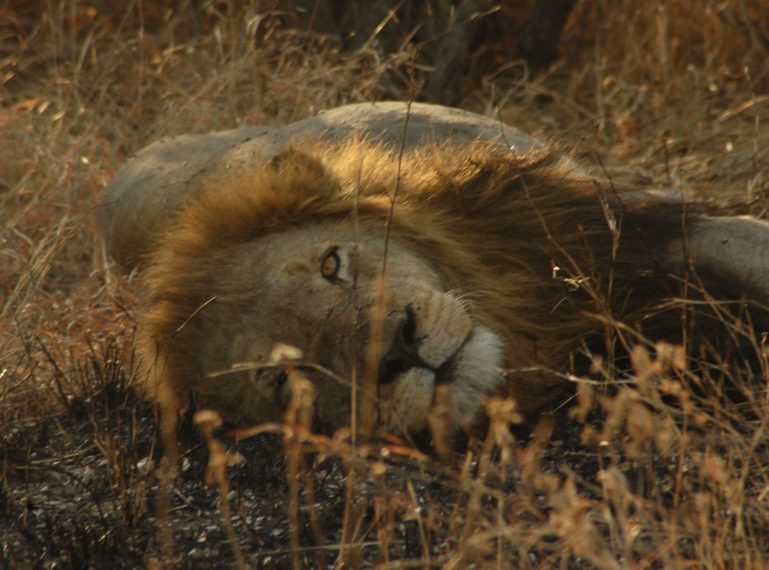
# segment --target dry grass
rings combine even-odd
[[[240,443],[224,438],[247,459],[217,471],[218,490],[204,488],[205,450],[188,427],[170,515],[158,523],[154,515],[159,454],[153,415],[131,392],[134,313],[139,304],[135,281],[116,272],[100,248],[94,214],[105,185],[130,155],[159,136],[256,124],[281,124],[337,104],[416,94],[425,72],[412,45],[388,53],[374,41],[347,52],[335,38],[314,33],[285,10],[254,2],[97,2],[12,0],[0,5],[0,443],[0,567],[123,567],[160,564],[207,565],[233,562],[233,552],[256,567],[315,566],[589,568],[766,568],[769,557],[769,412],[764,338],[754,339],[739,320],[724,315],[725,326],[746,337],[753,368],[734,366],[718,354],[692,354],[715,364],[693,373],[671,349],[669,359],[635,351],[629,381],[607,394],[582,380],[574,407],[543,418],[533,429],[508,425],[515,415],[501,402],[492,402],[489,436],[441,459],[387,441],[351,447],[344,432],[329,438],[273,426],[283,439],[262,435]],[[536,79],[520,73],[520,66],[501,57],[517,48],[509,36],[490,37],[472,53],[494,55],[494,64],[474,67],[460,98],[463,107],[494,114],[590,163],[603,162],[611,175],[678,189],[693,197],[746,204],[740,209],[765,217],[769,201],[766,174],[769,170],[769,13],[761,0],[580,1],[563,36],[564,59]],[[163,552],[158,525],[169,525],[176,539],[174,555]],[[502,12],[509,18],[524,18],[530,1]],[[209,432],[209,446],[222,446]]]

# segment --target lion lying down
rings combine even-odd
[[[316,419],[327,430],[350,422],[352,384],[372,375],[378,392],[375,411],[380,428],[409,435],[424,428],[438,385],[450,386],[451,422],[461,426],[475,419],[486,397],[499,392],[513,395],[521,411],[533,410],[563,393],[564,376],[609,328],[624,348],[659,337],[664,318],[653,318],[662,299],[683,293],[682,282],[701,284],[738,297],[744,293],[761,304],[769,298],[769,224],[746,217],[709,217],[706,208],[614,186],[603,177],[592,177],[514,129],[484,117],[449,108],[421,104],[383,103],[345,106],[283,128],[252,128],[164,140],[145,149],[118,174],[108,191],[101,213],[109,250],[122,265],[142,267],[149,297],[140,321],[138,351],[148,394],[167,412],[175,414],[188,406],[191,394],[197,405],[216,408],[232,423],[280,420],[290,396],[282,366],[269,366],[273,349],[279,342],[299,348],[314,386]]]

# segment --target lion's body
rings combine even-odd
[[[280,420],[291,394],[281,366],[272,357],[275,345],[290,344],[304,353],[297,367],[314,381],[316,418],[328,429],[349,423],[353,412],[387,430],[410,434],[425,427],[429,412],[446,401],[436,396],[440,384],[450,387],[449,419],[454,425],[473,421],[487,396],[497,393],[513,394],[520,410],[534,410],[563,393],[564,375],[588,364],[596,346],[612,364],[635,345],[677,337],[685,311],[664,300],[707,286],[764,302],[769,301],[769,224],[750,218],[708,216],[706,208],[617,187],[602,176],[592,177],[521,132],[493,120],[459,110],[421,104],[381,103],[345,106],[282,128],[252,128],[172,139],[147,147],[119,173],[109,188],[102,213],[108,248],[123,265],[144,264],[149,298],[139,325],[138,349],[148,394],[172,417],[191,403],[218,408],[231,423]]]

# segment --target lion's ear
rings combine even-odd
[[[266,165],[266,169],[270,170],[275,174],[281,177],[292,177],[305,178],[319,180],[328,177],[328,173],[319,159],[299,149],[292,144],[271,158]]]
[[[273,157],[265,164],[260,175],[261,183],[257,185],[262,190],[256,194],[256,199],[273,208],[276,213],[282,212],[287,218],[293,217],[299,212],[312,209],[312,204],[328,203],[339,190],[339,181],[323,161],[322,152],[314,152],[315,146],[309,151],[298,148],[291,144]]]

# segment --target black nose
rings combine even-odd
[[[399,375],[413,367],[420,367],[431,368],[418,355],[418,340],[416,336],[416,316],[412,305],[406,305],[402,318],[398,325],[391,346],[382,361],[379,374],[379,383],[384,384],[390,383]]]

